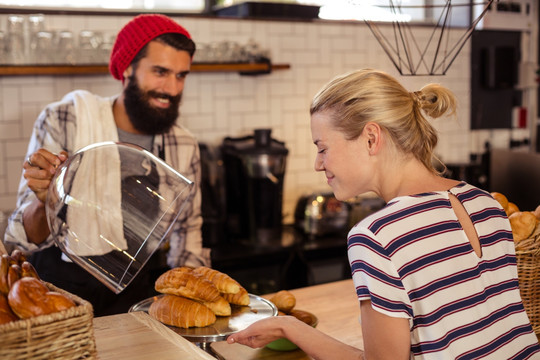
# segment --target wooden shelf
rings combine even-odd
[[[19,66],[11,65],[0,65],[0,76],[38,75],[96,75],[107,74],[109,71],[107,65],[99,64],[97,65],[23,65]],[[291,65],[285,64],[251,63],[219,63],[214,64],[198,63],[192,65],[191,71],[195,73],[200,72],[236,72],[245,75],[256,75],[267,74],[275,70],[282,70],[289,69]]]

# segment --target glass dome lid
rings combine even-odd
[[[119,293],[129,285],[167,236],[181,213],[191,192],[194,183],[185,177],[152,153],[132,144],[117,142],[103,142],[90,145],[78,151],[67,159],[57,170],[49,186],[46,203],[46,211],[49,228],[56,244],[69,259],[82,267],[114,292]]]

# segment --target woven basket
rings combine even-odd
[[[0,325],[0,359],[31,359],[35,360],[42,359],[95,359],[97,355],[93,329],[93,309],[90,303],[51,284],[45,283],[50,290],[62,293],[75,302],[77,306],[52,314],[38,316],[24,320],[20,320]]]
[[[535,333],[540,340],[540,226],[537,226],[535,232],[527,239],[520,241],[517,245],[516,249],[517,265],[520,290],[523,303]]]

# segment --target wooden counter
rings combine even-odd
[[[142,311],[94,318],[93,322],[98,359],[102,360],[131,359],[129,360],[170,359],[214,360],[214,358],[187,340],[183,338],[167,327],[152,318]]]
[[[94,329],[99,359],[148,359],[150,355],[157,359],[214,359],[210,355],[175,333],[165,326],[149,317],[146,313],[138,312],[94,318]],[[310,311],[317,316],[319,321],[317,327],[321,331],[352,346],[363,348],[362,336],[359,321],[360,310],[351,279],[336,282],[291,290],[297,300],[296,309]],[[254,349],[238,344],[228,344],[224,341],[211,344],[211,349],[218,359],[234,360],[278,359],[287,360],[310,359],[303,351],[297,350],[286,352],[280,352],[267,349]]]

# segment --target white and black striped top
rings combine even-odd
[[[358,299],[371,301],[374,309],[389,316],[409,319],[411,340],[411,359],[525,359],[540,358],[540,348],[522,304],[519,292],[515,250],[510,224],[502,207],[486,192],[464,182],[446,192],[433,192],[395,198],[380,211],[367,217],[351,229],[348,238],[348,254]],[[478,235],[482,249],[482,257],[476,255],[450,204],[449,192],[456,196],[469,214]]]

